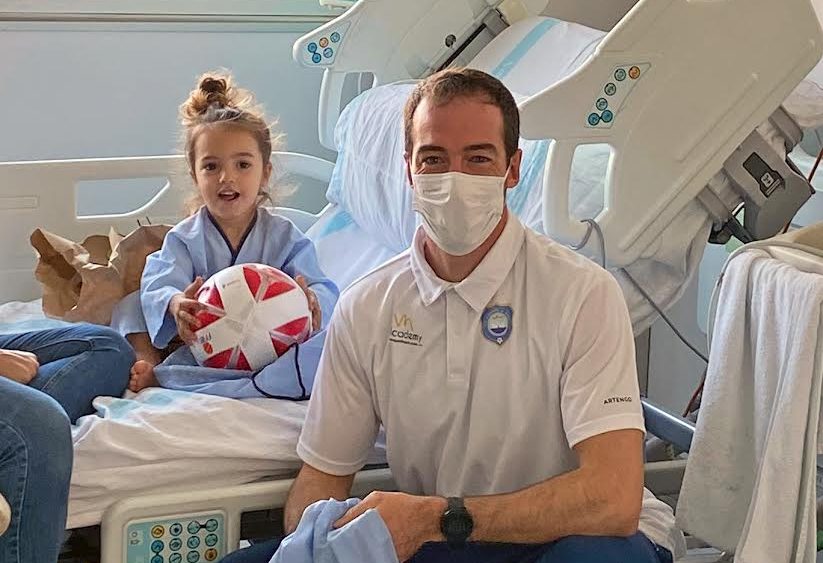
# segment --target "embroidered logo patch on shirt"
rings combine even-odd
[[[390,334],[389,341],[399,343],[416,346],[422,346],[422,335],[414,331],[414,325],[412,319],[405,314],[400,314],[394,313],[392,320],[392,327]]]
[[[513,313],[511,307],[503,306],[492,306],[485,309],[481,318],[483,334],[486,339],[501,345],[508,339],[511,334]]]

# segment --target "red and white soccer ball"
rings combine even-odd
[[[288,275],[275,268],[260,264],[244,264],[229,267],[211,276],[197,292],[197,300],[207,305],[207,309],[197,314],[201,326],[195,333],[196,340],[191,345],[192,354],[201,366],[256,371],[273,362],[295,344],[303,343],[311,333],[312,319],[307,298],[297,283]]]

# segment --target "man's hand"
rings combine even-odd
[[[403,562],[411,558],[425,542],[444,541],[440,530],[440,518],[447,506],[446,500],[439,497],[426,497],[409,495],[404,493],[375,491],[370,494],[335,523],[335,528],[340,528],[372,508],[378,511],[391,535],[399,561]]]
[[[169,304],[169,311],[176,323],[178,329],[178,333],[182,341],[187,344],[191,344],[195,339],[194,333],[199,327],[199,322],[195,316],[207,307],[195,299],[196,294],[204,282],[202,278],[198,276],[185,290],[183,293],[179,293],[172,297]]]
[[[39,363],[35,354],[23,351],[7,350],[0,350],[0,376],[4,376],[8,378],[23,384],[28,384],[36,375],[39,368]]]
[[[312,318],[312,332],[316,331],[321,327],[322,317],[322,312],[318,300],[314,291],[309,288],[305,278],[301,275],[297,275],[295,279],[296,282],[304,292],[308,301],[309,306]]]

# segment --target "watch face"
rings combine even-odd
[[[446,537],[447,541],[452,542],[463,542],[470,536],[473,529],[473,521],[467,510],[463,509],[449,510],[444,514],[443,521],[443,527],[442,531]]]

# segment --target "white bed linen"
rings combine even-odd
[[[94,401],[99,414],[82,417],[72,431],[75,450],[75,458],[70,491],[69,528],[99,523],[103,511],[116,500],[141,494],[244,484],[266,477],[292,477],[301,464],[295,449],[308,403],[265,399],[237,400],[214,396],[154,388],[126,398],[100,397]],[[373,463],[385,463],[385,456],[377,451],[369,461]]]

